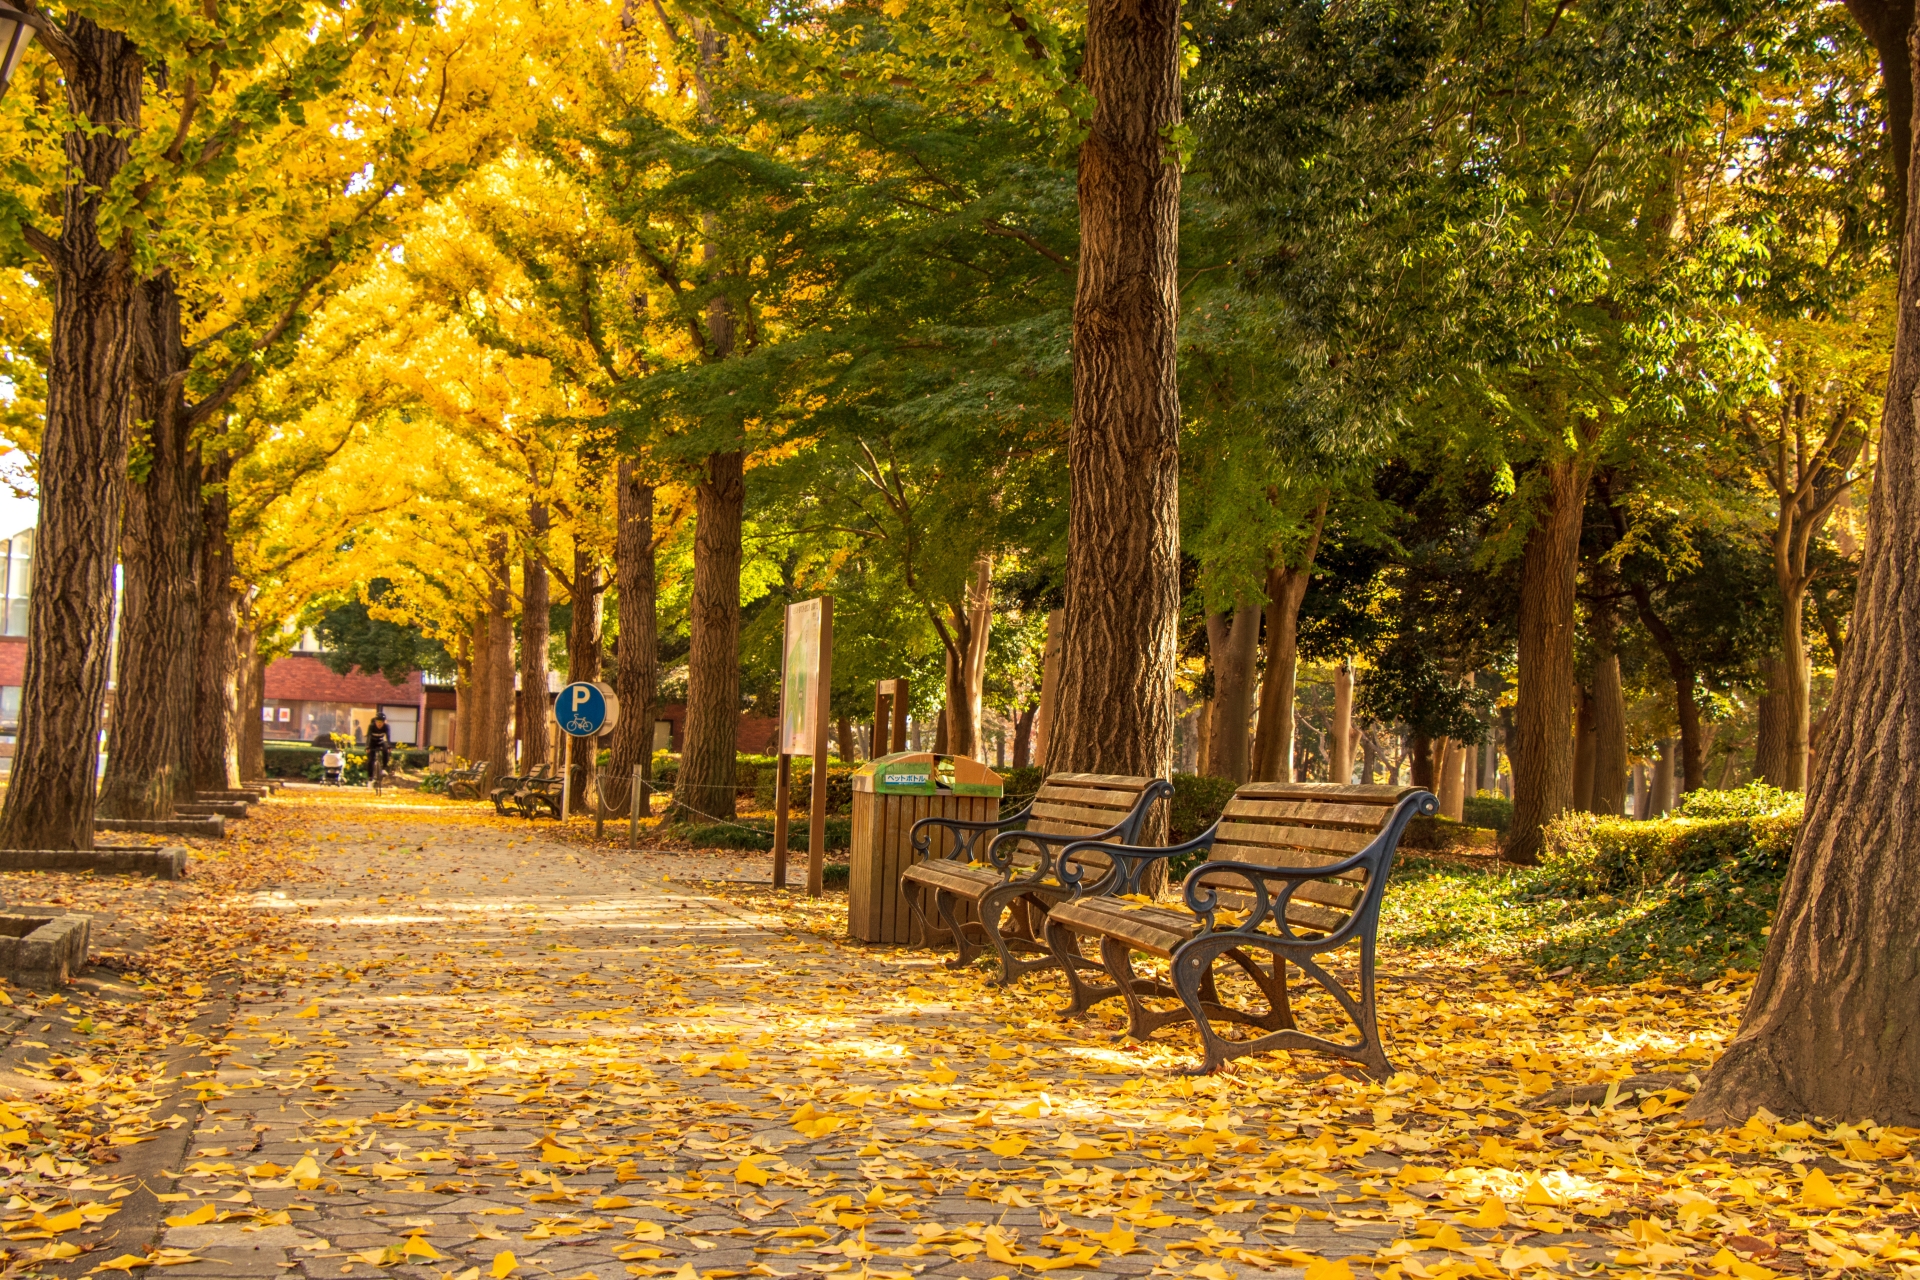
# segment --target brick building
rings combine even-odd
[[[411,746],[442,746],[451,745],[455,700],[452,688],[428,683],[420,672],[413,672],[404,684],[395,684],[379,674],[354,670],[344,675],[335,673],[313,652],[297,652],[269,663],[264,678],[262,712],[266,740],[310,742],[324,734],[348,735],[356,742],[364,742],[366,726],[377,710],[385,712],[395,743]]]

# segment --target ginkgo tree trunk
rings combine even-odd
[[[40,514],[36,532],[34,602],[29,614],[19,739],[0,820],[0,847],[69,849],[91,847],[101,709],[107,685],[115,567],[124,504],[135,276],[131,244],[107,242],[98,221],[140,130],[145,64],[131,40],[84,17],[75,17],[63,28],[43,28],[40,42],[56,55],[75,127],[63,139],[68,168],[58,238],[32,227],[23,234],[47,262],[55,283],[45,431],[39,460]]]
[[[1920,427],[1914,405],[1920,390],[1920,326],[1900,323],[1887,381],[1852,628],[1841,659],[1797,839],[1761,968],[1736,1036],[1688,1106],[1688,1114],[1715,1123],[1741,1123],[1763,1107],[1777,1115],[1920,1126],[1920,968],[1920,860],[1912,856],[1920,819],[1920,590],[1911,578],[1920,564]],[[1920,303],[1920,225],[1909,180],[1898,286],[1898,313],[1909,320]],[[1893,66],[1888,77],[1912,80],[1920,52],[1909,9],[1905,67]]]

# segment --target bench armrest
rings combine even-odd
[[[936,828],[946,828],[954,836],[954,847],[944,857],[950,860],[971,862],[974,849],[980,835],[987,832],[999,832],[1005,827],[1027,819],[1032,805],[1031,801],[1012,812],[993,820],[975,821],[935,816],[917,820],[910,829],[910,845],[917,861],[930,860],[931,831]]]
[[[1210,849],[1216,840],[1218,822],[1197,837],[1178,845],[1161,847],[1139,846],[1085,839],[1070,844],[1059,854],[1057,876],[1062,885],[1074,891],[1075,896],[1109,896],[1119,893],[1138,893],[1141,875],[1151,863],[1164,859]],[[1078,863],[1078,855],[1084,851],[1105,854],[1112,862],[1098,881],[1082,886],[1087,869]]]

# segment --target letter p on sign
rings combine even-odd
[[[573,708],[576,712],[587,703],[593,692],[590,686],[583,684],[577,684],[572,690],[572,700]]]

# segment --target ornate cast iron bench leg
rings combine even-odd
[[[1141,1000],[1142,995],[1168,997],[1176,994],[1173,988],[1156,980],[1136,976],[1133,970],[1130,945],[1111,936],[1101,939],[1101,954],[1105,969],[1115,980],[1114,990],[1123,998],[1128,1012],[1129,1025],[1126,1035],[1138,1040],[1145,1040],[1162,1027],[1188,1020],[1191,1016],[1186,1008],[1158,1011],[1148,1009]]]
[[[949,892],[943,889],[934,892],[937,908],[946,928],[950,930],[956,947],[956,954],[945,962],[945,967],[956,970],[966,967],[975,959],[986,952],[986,946],[974,941],[966,926],[969,922],[961,922],[955,909],[955,897]]]
[[[1104,968],[1084,955],[1080,948],[1079,934],[1050,920],[1045,927],[1050,948],[1066,977],[1069,990],[1069,1004],[1060,1014],[1064,1017],[1075,1017],[1088,1011],[1097,1003],[1122,994],[1118,985],[1093,985],[1082,979],[1081,970],[1105,974]]]
[[[1372,966],[1374,947],[1370,930],[1361,935],[1362,998],[1358,1002],[1313,957],[1311,946],[1274,945],[1259,935],[1225,933],[1203,936],[1182,947],[1175,956],[1172,975],[1176,990],[1194,1021],[1203,1045],[1203,1062],[1187,1074],[1212,1073],[1232,1059],[1283,1048],[1305,1048],[1333,1054],[1359,1063],[1371,1076],[1384,1077],[1393,1071],[1379,1039],[1373,1004]],[[1290,960],[1323,987],[1345,1011],[1359,1035],[1357,1042],[1341,1043],[1303,1032],[1294,1025],[1285,986],[1285,966]],[[1232,957],[1252,975],[1257,966],[1241,949],[1253,945],[1273,955],[1273,974],[1255,979],[1273,1002],[1271,1012],[1263,1017],[1248,1016],[1205,999],[1202,988],[1211,977],[1213,965],[1222,956]],[[1264,1027],[1270,1034],[1243,1041],[1228,1041],[1212,1028],[1210,1016]]]
[[[994,888],[982,896],[978,904],[978,912],[983,933],[1001,961],[1000,974],[992,980],[998,985],[1005,985],[1028,973],[1056,967],[1061,962],[1049,949],[1031,936],[1030,928],[1031,914],[1037,911],[1044,919],[1045,903],[1036,905],[1029,886],[1014,883]],[[1002,912],[1027,924],[1028,932],[1007,932],[1001,928]],[[1019,951],[1040,953],[1039,959],[1019,959],[1013,954],[1016,947]]]

